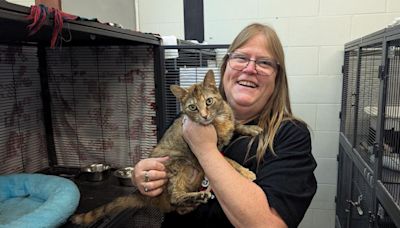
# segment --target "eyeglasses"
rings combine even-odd
[[[255,62],[257,74],[263,76],[267,76],[271,75],[277,70],[279,70],[279,63],[278,63],[274,60],[266,58],[254,59],[252,59],[245,55],[240,53],[228,53],[228,58],[229,56],[228,62],[230,67],[235,70],[241,71],[247,67],[251,60]]]

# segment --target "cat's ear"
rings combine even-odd
[[[209,70],[206,74],[203,81],[203,86],[209,87],[211,86],[215,87],[216,86],[214,74],[213,70]]]
[[[171,91],[178,100],[182,100],[182,99],[188,92],[187,90],[177,85],[171,85],[170,88]]]

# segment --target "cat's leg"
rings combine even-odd
[[[98,220],[110,214],[115,214],[120,212],[128,208],[141,208],[147,206],[148,204],[146,197],[138,193],[129,195],[116,198],[112,201],[106,204],[104,204],[92,210],[85,213],[77,214],[73,215],[70,219],[72,223],[83,226],[84,227],[88,226]]]
[[[256,179],[256,175],[253,172],[246,168],[241,165],[235,161],[229,158],[225,157],[226,161],[228,161],[228,164],[229,162],[231,166],[243,176],[248,179],[252,181]]]
[[[198,192],[198,189],[202,180],[203,172],[195,172],[196,169],[192,166],[183,166],[174,176],[170,177],[170,182],[174,183],[169,190],[171,193],[171,204],[175,206],[184,207],[192,207],[200,203],[206,203],[211,197],[211,192]]]
[[[237,122],[235,124],[235,131],[243,135],[247,135],[254,136],[258,135],[263,132],[263,129],[256,125],[244,125]]]

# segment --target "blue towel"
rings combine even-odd
[[[80,194],[79,190],[73,182],[65,178],[50,175],[38,174],[22,174],[15,174],[0,176],[0,228],[10,227],[15,228],[48,228],[60,226],[73,214],[79,203]]]

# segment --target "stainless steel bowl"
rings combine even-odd
[[[132,175],[132,171],[135,169],[132,167],[127,167],[119,169],[115,171],[114,172],[114,176],[116,176],[118,178],[119,182],[120,185],[125,186],[130,186],[130,187],[134,186],[131,180]]]
[[[97,182],[98,181],[102,181],[107,177],[108,177],[110,170],[111,167],[108,165],[100,163],[95,163],[82,168],[81,169],[82,175],[83,173],[86,178],[86,180],[91,181]]]

